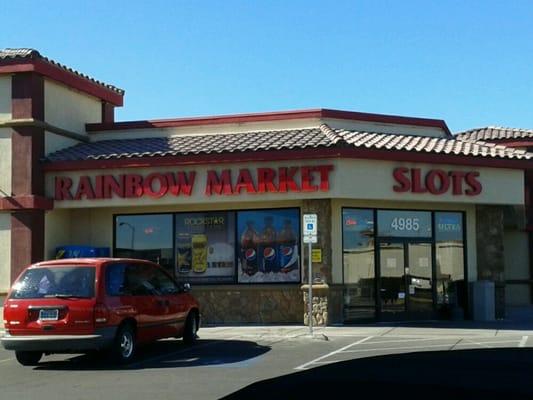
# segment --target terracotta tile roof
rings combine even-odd
[[[456,136],[458,140],[472,140],[476,141],[480,140],[485,141],[514,139],[533,139],[533,129],[524,129],[493,126],[473,129],[458,133]]]
[[[197,135],[149,138],[106,140],[80,144],[50,154],[46,160],[52,162],[115,159],[139,157],[168,156],[181,156],[201,154],[214,154],[253,151],[303,149],[326,147],[350,147],[383,150],[455,155],[507,159],[533,159],[533,153],[488,143],[464,141],[446,138],[365,132],[333,129],[326,125],[305,129],[280,130],[225,134]]]
[[[0,49],[0,60],[15,60],[19,59],[24,60],[41,60],[81,77],[115,92],[122,95],[126,92],[124,90],[98,80],[62,64],[41,55],[37,50],[29,48],[7,48],[5,49]]]

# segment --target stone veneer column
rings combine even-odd
[[[502,207],[494,206],[484,206],[478,205],[476,208],[476,233],[477,241],[476,245],[477,257],[478,280],[489,280],[495,283],[496,298],[495,300],[496,318],[503,318],[505,315],[505,288],[504,265],[504,244],[503,240],[504,232],[504,216]]]
[[[312,264],[312,276],[315,283],[313,286],[314,291],[313,296],[313,317],[315,325],[328,325],[329,305],[328,306],[329,289],[328,283],[330,283],[332,278],[332,208],[330,199],[315,199],[313,200],[304,200],[301,209],[302,214],[317,214],[318,218],[318,243],[313,244],[313,249],[322,249],[322,262]],[[303,318],[304,325],[308,323],[307,319],[308,261],[308,245],[304,243],[302,251],[302,259],[303,281],[302,292],[304,301]]]

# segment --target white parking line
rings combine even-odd
[[[369,344],[374,344],[393,343],[401,343],[410,342],[431,341],[436,341],[443,340],[456,341],[456,339],[454,338],[437,338],[434,337],[430,338],[415,338],[411,339],[391,340],[382,340],[374,341],[371,343],[366,343]]]
[[[521,340],[518,345],[518,347],[525,347],[526,343],[528,339],[528,336],[523,336]]]
[[[367,337],[362,339],[358,341],[344,347],[317,358],[311,361],[294,368],[296,370],[305,370],[308,366],[325,359],[336,354],[343,352],[352,347],[365,342],[366,341],[371,339],[375,336],[369,336]]]
[[[432,345],[427,345],[416,347],[393,347],[371,348],[367,348],[355,350],[347,350],[343,352],[346,353],[352,353],[367,352],[374,351],[378,352],[382,351],[405,350],[423,350],[429,348],[446,347],[450,347],[452,346],[451,342],[446,344]],[[377,341],[376,344],[378,343]]]

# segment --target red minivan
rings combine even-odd
[[[96,350],[109,350],[118,362],[126,363],[133,358],[138,345],[164,338],[182,337],[188,345],[195,342],[200,324],[199,304],[189,292],[190,285],[178,283],[158,265],[147,261],[131,259],[96,258],[92,259],[65,259],[41,262],[27,267],[13,284],[4,305],[5,336],[0,339],[5,349],[14,350],[18,361],[24,365],[37,365],[43,354],[62,353],[81,353]]]

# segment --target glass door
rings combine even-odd
[[[390,318],[395,319],[404,317],[406,305],[406,271],[404,243],[399,242],[381,242],[379,247],[380,253],[380,271],[379,288],[381,311],[384,315],[386,319]]]
[[[407,319],[427,319],[432,317],[433,309],[433,287],[432,248],[431,243],[420,243],[388,241],[379,243],[379,298],[381,317],[386,320]]]
[[[432,258],[432,247],[430,243],[407,243],[407,269],[406,267],[408,307],[407,311],[413,318],[430,318],[433,310],[433,299]]]

